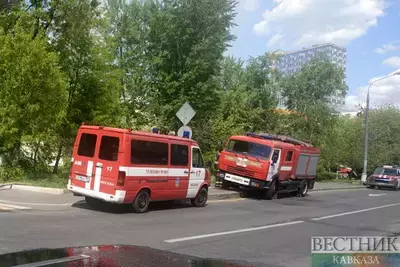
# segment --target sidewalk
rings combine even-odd
[[[350,189],[357,189],[364,188],[366,187],[360,184],[343,183],[335,182],[316,182],[313,189],[309,191],[316,191],[331,190]]]
[[[208,200],[222,200],[226,199],[239,198],[240,196],[240,195],[239,191],[234,189],[226,190],[212,185],[209,189],[209,193]]]
[[[311,192],[319,191],[338,190],[346,190],[359,189],[366,188],[362,185],[358,184],[345,183],[325,182],[321,182],[319,183],[315,183],[314,187],[315,188],[309,191]],[[212,186],[209,190],[209,200],[218,200],[234,198],[238,198],[240,197],[239,190],[229,189],[231,190],[226,190],[219,188],[221,187],[216,187]]]
[[[0,203],[8,204],[27,205],[34,205],[39,204],[37,205],[54,206],[69,206],[78,201],[84,199],[81,197],[77,197],[70,193],[59,195],[44,193],[27,191],[17,190],[5,188],[0,188]]]
[[[59,195],[44,193],[17,190],[4,187],[5,188],[0,188],[0,204],[12,204],[24,206],[24,205],[33,206],[47,206],[51,207],[62,206],[70,206],[74,203],[83,200],[83,197],[77,197],[70,193],[63,194]],[[316,183],[313,190],[310,190],[311,194],[313,191],[344,190],[359,189],[364,188],[364,186],[355,184],[345,183]],[[209,201],[240,198],[240,194],[238,190],[230,189],[232,190],[226,190],[212,186],[209,190]]]

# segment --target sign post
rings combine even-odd
[[[183,124],[183,125],[178,131],[178,136],[184,137],[187,138],[191,138],[192,136],[192,132],[191,128],[187,126],[187,125],[195,115],[196,113],[194,109],[192,108],[188,102],[185,102],[175,115],[180,119],[180,120]]]

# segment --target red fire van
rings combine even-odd
[[[194,206],[204,206],[207,200],[209,187],[211,182],[209,171],[206,167],[199,146],[194,140],[174,136],[132,131],[124,129],[82,125],[78,132],[73,150],[72,164],[67,188],[76,194],[85,196],[87,203],[92,206],[99,206],[103,201],[115,203],[132,203],[135,212],[142,213],[147,211],[150,201],[172,200],[179,199],[190,199]]]

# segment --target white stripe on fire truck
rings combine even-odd
[[[92,176],[93,166],[93,161],[88,161],[87,170],[86,174],[89,179],[89,181],[85,183],[85,188],[90,190]]]
[[[101,178],[102,168],[101,166],[96,166],[95,176],[94,187],[94,191],[95,191],[99,192],[100,190],[100,182]]]
[[[153,177],[168,176],[181,177],[185,177],[189,176],[189,169],[185,168],[161,168],[139,167],[119,167],[120,172],[121,171],[125,171],[126,172],[126,176],[135,177],[148,176]]]
[[[292,170],[292,166],[282,166],[281,169],[281,171],[291,171]]]

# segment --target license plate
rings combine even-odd
[[[250,181],[249,179],[236,176],[228,174],[226,174],[224,179],[229,181],[236,182],[240,184],[247,185],[249,185]]]
[[[76,176],[76,180],[83,181],[84,182],[88,182],[89,180],[89,178],[85,176],[77,175]]]

